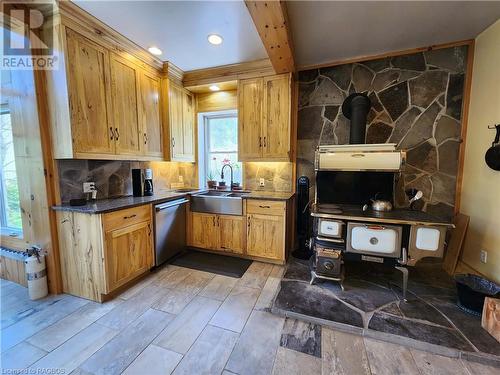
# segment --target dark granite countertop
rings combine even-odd
[[[293,197],[295,193],[289,192],[279,192],[257,191],[252,191],[247,195],[243,196],[243,198],[248,199],[255,199],[276,200],[287,200],[292,198]]]
[[[69,204],[65,204],[57,206],[53,206],[52,209],[58,211],[70,211],[82,213],[97,214],[105,213],[127,208],[148,204],[159,203],[184,197],[192,193],[200,191],[194,188],[192,191],[170,191],[158,192],[151,196],[138,197],[128,196],[118,198],[104,199],[100,200],[81,206],[70,206]]]
[[[441,225],[453,227],[451,223],[445,219],[433,215],[426,212],[406,209],[393,209],[392,211],[380,212],[369,209],[367,211],[363,211],[361,206],[340,205],[337,209],[331,205],[320,206],[313,206],[311,214],[318,217],[326,216],[339,219],[347,219],[374,222],[417,224],[426,224]]]
[[[99,214],[142,205],[147,204],[153,204],[181,198],[189,195],[205,191],[204,189],[181,189],[183,190],[158,192],[151,196],[138,197],[130,196],[98,200],[94,202],[90,202],[82,206],[70,206],[69,203],[51,207],[54,211],[68,211],[92,214]],[[295,193],[291,193],[258,191],[256,192],[251,192],[241,197],[244,199],[255,199],[278,200],[289,200]]]

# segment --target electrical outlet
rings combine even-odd
[[[178,177],[178,181],[179,183],[183,183],[184,182],[183,177],[184,176],[180,175]]]
[[[486,250],[481,250],[480,253],[480,261],[483,263],[487,263],[487,254],[488,254]]]
[[[259,181],[259,186],[261,187],[265,187],[265,180],[264,178],[260,178]]]
[[[95,182],[84,182],[83,185],[83,192],[86,193],[90,193],[96,189],[95,184]]]

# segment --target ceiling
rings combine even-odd
[[[500,18],[500,2],[418,1],[390,1],[386,2],[370,1],[287,1],[287,8],[291,27],[296,65],[300,67],[344,60],[357,57],[381,54],[386,52],[402,50],[474,38],[483,30]]]
[[[184,71],[192,70],[268,58],[266,52],[246,7],[242,1],[95,1],[88,1],[72,0],[77,5],[145,49],[153,45],[159,47],[164,53],[159,57],[165,61],[170,61]],[[220,35],[225,39],[221,45],[215,46],[208,43],[207,36],[211,33],[215,33]]]
[[[483,30],[500,18],[500,1],[487,2],[477,1],[287,1],[296,65],[302,67],[414,48],[474,38]],[[72,0],[79,6],[147,50],[153,44],[163,50],[162,60],[171,62],[185,71],[263,59],[267,55],[248,11],[242,1],[110,1],[96,0],[92,1]],[[208,43],[206,36],[211,33],[217,33],[224,38],[223,45],[215,46]]]

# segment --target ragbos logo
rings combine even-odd
[[[53,13],[54,4],[52,3],[34,1],[25,3],[17,1],[2,1],[2,6],[1,8],[4,26],[2,29],[2,59],[0,64],[0,68],[5,69],[56,69],[57,57],[53,55],[53,30],[52,26],[46,27],[45,22],[45,15]]]

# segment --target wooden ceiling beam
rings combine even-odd
[[[292,40],[290,31],[285,1],[272,0],[268,1],[244,1],[255,25],[276,73],[287,73],[295,71],[295,64],[293,54]]]

